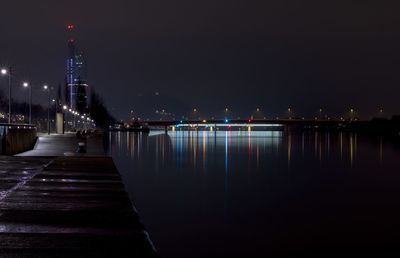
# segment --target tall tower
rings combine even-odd
[[[86,112],[88,106],[87,99],[87,68],[85,56],[83,52],[78,50],[76,43],[75,36],[74,38],[75,25],[71,24],[67,25],[68,39],[68,55],[67,60],[66,83],[66,102],[69,108],[76,110],[81,113]]]
[[[75,58],[76,52],[75,39],[73,35],[74,29],[75,31],[75,27],[73,24],[69,24],[68,26],[67,24],[68,40],[68,48],[67,65],[66,88],[67,86],[66,93],[66,102],[68,106],[72,109],[75,109],[75,99],[76,91],[74,83],[76,75],[75,71],[76,69],[76,62]]]

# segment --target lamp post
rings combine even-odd
[[[50,89],[46,84],[45,86],[44,84],[43,89],[48,92],[48,120],[47,118],[48,122],[48,135],[50,135]]]
[[[354,115],[355,111],[354,108],[351,108],[350,111],[350,120],[354,120]]]
[[[24,88],[29,88],[29,124],[32,124],[32,84],[31,86],[28,82],[24,82],[23,85]]]
[[[68,114],[67,109],[69,108],[65,105],[63,105],[63,132],[64,134],[66,130],[67,132],[68,127],[67,129],[68,125],[68,120],[67,118]]]
[[[11,114],[12,96],[12,82],[11,71],[11,67],[9,67],[8,70],[4,68],[1,69],[1,75],[8,75],[9,81],[8,89],[9,105],[8,119],[8,123],[11,124]]]

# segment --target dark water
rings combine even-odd
[[[122,175],[127,188],[161,257],[250,257],[316,255],[333,255],[345,252],[366,253],[377,252],[380,256],[400,246],[400,153],[393,144],[384,141],[379,137],[367,138],[351,133],[333,133],[233,132],[190,132],[186,131],[152,136],[138,135],[131,133],[110,133],[110,151]]]

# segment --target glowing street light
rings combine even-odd
[[[29,88],[29,124],[32,124],[32,86],[27,82],[23,82],[22,86],[25,88]]]
[[[9,104],[8,121],[9,125],[11,122],[11,114],[12,96],[12,83],[11,68],[7,69],[3,68],[1,70],[1,75],[5,76],[8,75],[9,82],[8,89]]]
[[[48,120],[47,118],[48,122],[48,135],[50,135],[50,88],[46,85],[43,86],[44,91],[47,91],[48,95]]]
[[[292,108],[290,107],[289,106],[287,110],[289,114],[289,119],[293,118],[291,117],[292,115]]]

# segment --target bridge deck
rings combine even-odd
[[[221,126],[227,126],[231,124],[241,125],[245,126],[247,125],[251,126],[260,124],[267,125],[280,125],[311,126],[336,126],[342,124],[354,124],[361,125],[366,123],[369,121],[350,121],[346,120],[346,121],[335,119],[326,120],[288,119],[233,119],[226,120],[217,119],[215,120],[173,120],[169,121],[163,120],[145,121],[150,126],[170,126],[182,124],[202,125],[207,124],[211,125],[213,124],[217,124]]]

